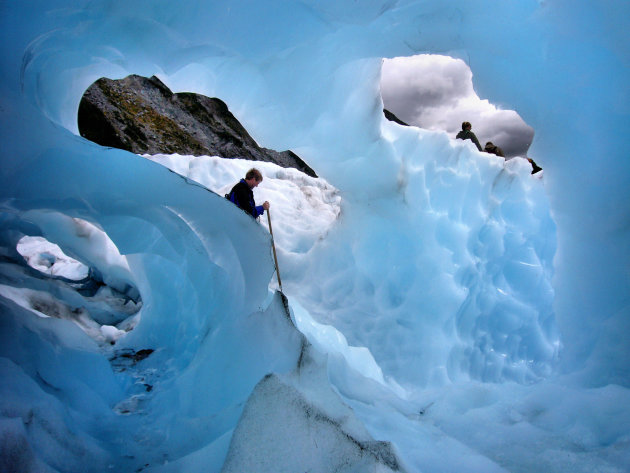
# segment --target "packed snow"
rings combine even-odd
[[[0,178],[0,470],[27,472],[385,472],[630,471],[630,390],[628,198],[630,171],[621,143],[628,117],[627,2],[491,2],[461,5],[459,1],[257,2],[53,1],[1,7],[2,172]],[[77,135],[76,114],[82,93],[99,77],[119,78],[129,74],[156,75],[173,90],[221,97],[262,147],[293,150],[318,173],[318,179],[270,164],[203,156],[139,156],[89,143]],[[517,112],[536,133],[528,153],[545,171],[534,175],[523,156],[506,161],[439,131],[400,126],[383,118],[380,83],[383,58],[443,53],[468,63],[477,95]],[[272,239],[266,214],[256,221],[222,197],[254,165],[265,178],[254,191],[257,201],[271,202]],[[279,272],[274,266],[271,243],[276,244]]]

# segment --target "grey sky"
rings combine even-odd
[[[385,107],[406,123],[428,129],[446,131],[453,139],[461,127],[461,122],[466,121],[472,122],[472,130],[478,138],[482,146],[489,141],[502,148],[506,157],[525,156],[533,138],[534,130],[525,123],[515,111],[498,109],[487,100],[480,99],[474,91],[471,71],[464,61],[446,56],[432,55],[418,55],[384,60],[381,78],[381,93]]]

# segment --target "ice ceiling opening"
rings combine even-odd
[[[283,167],[292,167],[312,177],[317,177],[314,171],[296,154],[289,150],[277,151],[259,146],[229,109],[227,104],[218,98],[190,92],[172,92],[156,75],[149,78],[137,75],[130,75],[122,79],[112,80],[104,77],[91,84],[83,95],[79,105],[77,116],[79,135],[102,146],[123,149],[140,155],[174,154],[193,156],[219,156],[230,159],[239,158],[255,161],[273,162]]]
[[[471,70],[463,60],[441,55],[423,54],[409,57],[399,57],[383,60],[381,79],[381,94],[385,109],[406,124],[430,130],[444,131],[453,139],[460,130],[463,121],[471,122],[472,128],[483,148],[488,141],[501,148],[507,159],[518,156],[526,157],[534,135],[534,130],[524,122],[517,112],[498,108],[487,100],[479,99],[473,87],[473,75]]]
[[[1,219],[3,224],[11,223],[3,233],[3,252],[5,256],[0,272],[0,294],[39,316],[69,320],[75,323],[88,335],[99,344],[113,344],[139,323],[142,298],[131,276],[125,257],[121,256],[114,244],[104,232],[85,220],[54,212],[33,210],[27,215],[40,224],[35,224],[8,214],[2,214]],[[46,238],[44,234],[64,242],[65,251],[60,246]]]

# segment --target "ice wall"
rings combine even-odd
[[[622,23],[630,7],[618,0],[601,6],[586,2],[383,2],[189,2],[176,4],[162,1],[31,2],[0,7],[2,154],[0,205],[12,227],[3,226],[3,241],[15,242],[26,230],[46,236],[56,218],[78,217],[103,229],[127,259],[134,283],[143,295],[143,321],[124,343],[165,346],[154,363],[170,374],[184,372],[180,387],[168,376],[162,399],[188,413],[197,446],[203,445],[204,426],[194,425],[198,405],[188,397],[179,404],[178,389],[193,387],[213,346],[204,343],[233,313],[245,317],[262,303],[272,271],[267,235],[238,213],[230,217],[224,200],[144,159],[87,143],[76,135],[76,112],[82,92],[97,78],[158,74],[172,90],[196,92],[223,98],[258,142],[275,149],[293,149],[341,192],[344,203],[338,228],[307,259],[285,254],[287,285],[321,321],[338,324],[352,344],[367,345],[386,374],[411,387],[434,387],[466,380],[532,382],[554,371],[558,336],[562,339],[561,372],[573,376],[578,386],[628,385],[628,235],[627,227],[629,170],[620,143],[628,113],[628,34]],[[543,181],[531,180],[521,163],[508,168],[442,136],[383,124],[378,86],[381,58],[425,52],[451,54],[469,63],[479,95],[514,109],[537,131],[530,154],[546,170]],[[117,379],[108,373],[95,383],[85,365],[75,368],[79,383],[27,364],[34,359],[6,343],[3,369],[42,397],[42,388],[27,381],[41,376],[43,386],[78,387],[78,394],[64,400],[76,409],[63,419],[71,426],[86,408],[92,387],[101,383],[107,400],[92,411],[96,419],[123,396]],[[2,303],[5,333],[39,334],[46,343],[29,342],[43,365],[63,331],[48,322],[35,322],[11,303]],[[173,412],[159,419],[161,439],[150,435],[151,423],[142,426],[150,445],[160,444],[173,433]],[[239,414],[234,407],[209,437],[223,443]],[[111,431],[84,448],[107,463]],[[57,344],[64,360],[72,358],[81,338],[75,333]],[[234,388],[237,406],[256,379],[257,371]],[[557,227],[557,245],[545,201],[537,200],[544,189]],[[291,365],[279,355],[258,371]],[[553,286],[548,286],[551,256],[556,245]],[[187,454],[183,440],[170,451],[174,456]],[[32,415],[46,425],[43,407]],[[94,433],[93,419],[80,426]],[[26,403],[19,415],[30,418]],[[617,433],[600,442],[612,444]],[[201,410],[209,420],[216,412]],[[80,345],[89,354],[97,348]]]
[[[558,251],[555,262],[555,311],[565,345],[562,361],[564,373],[586,369],[585,381],[597,385],[611,381],[627,384],[628,345],[614,334],[623,332],[628,321],[627,233],[623,224],[629,172],[613,143],[617,136],[623,136],[623,119],[627,114],[628,53],[624,30],[613,11],[622,12],[629,8],[622,2],[613,2],[613,8],[600,8],[586,2],[570,5],[564,2],[521,2],[516,5],[490,1],[463,5],[456,2],[363,3],[354,9],[329,3],[266,5],[267,23],[251,25],[247,3],[232,3],[229,10],[208,6],[209,23],[197,28],[196,19],[187,23],[186,38],[196,42],[207,29],[215,31],[218,44],[230,44],[236,54],[192,60],[182,70],[165,70],[170,85],[177,90],[192,88],[200,92],[224,97],[257,139],[271,147],[296,149],[350,199],[376,200],[396,193],[402,159],[381,139],[378,90],[379,58],[422,52],[440,52],[465,59],[472,69],[479,95],[514,109],[537,131],[530,153],[546,170],[545,186],[558,228]],[[284,67],[290,63],[291,86],[286,88]],[[284,51],[273,66],[264,61],[279,51]],[[179,29],[180,15],[163,21]],[[282,31],[291,24],[284,36],[264,34],[267,30]],[[369,185],[355,176],[369,172]],[[239,86],[246,76],[246,92],[241,92]]]

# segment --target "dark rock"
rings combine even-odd
[[[229,110],[227,105],[219,99],[192,93],[173,93],[156,77],[146,78],[134,74],[120,80],[101,78],[89,87],[80,102],[78,114],[78,126],[81,136],[103,146],[119,148],[138,154],[216,155],[226,158],[238,158],[275,163],[283,167],[293,167],[313,177],[317,177],[314,171],[301,159],[291,151],[280,152],[260,147]]]
[[[152,349],[143,349],[136,351],[130,348],[125,348],[113,354],[113,355],[110,359],[112,366],[118,371],[124,371],[150,356],[155,351]],[[149,391],[153,388],[152,388],[147,390]]]
[[[401,120],[394,114],[388,110],[387,109],[383,109],[384,116],[390,121],[392,121],[404,126],[410,126],[410,125]]]
[[[154,351],[153,349],[142,349],[134,353],[133,358],[135,362],[137,362],[141,361],[151,355]]]

